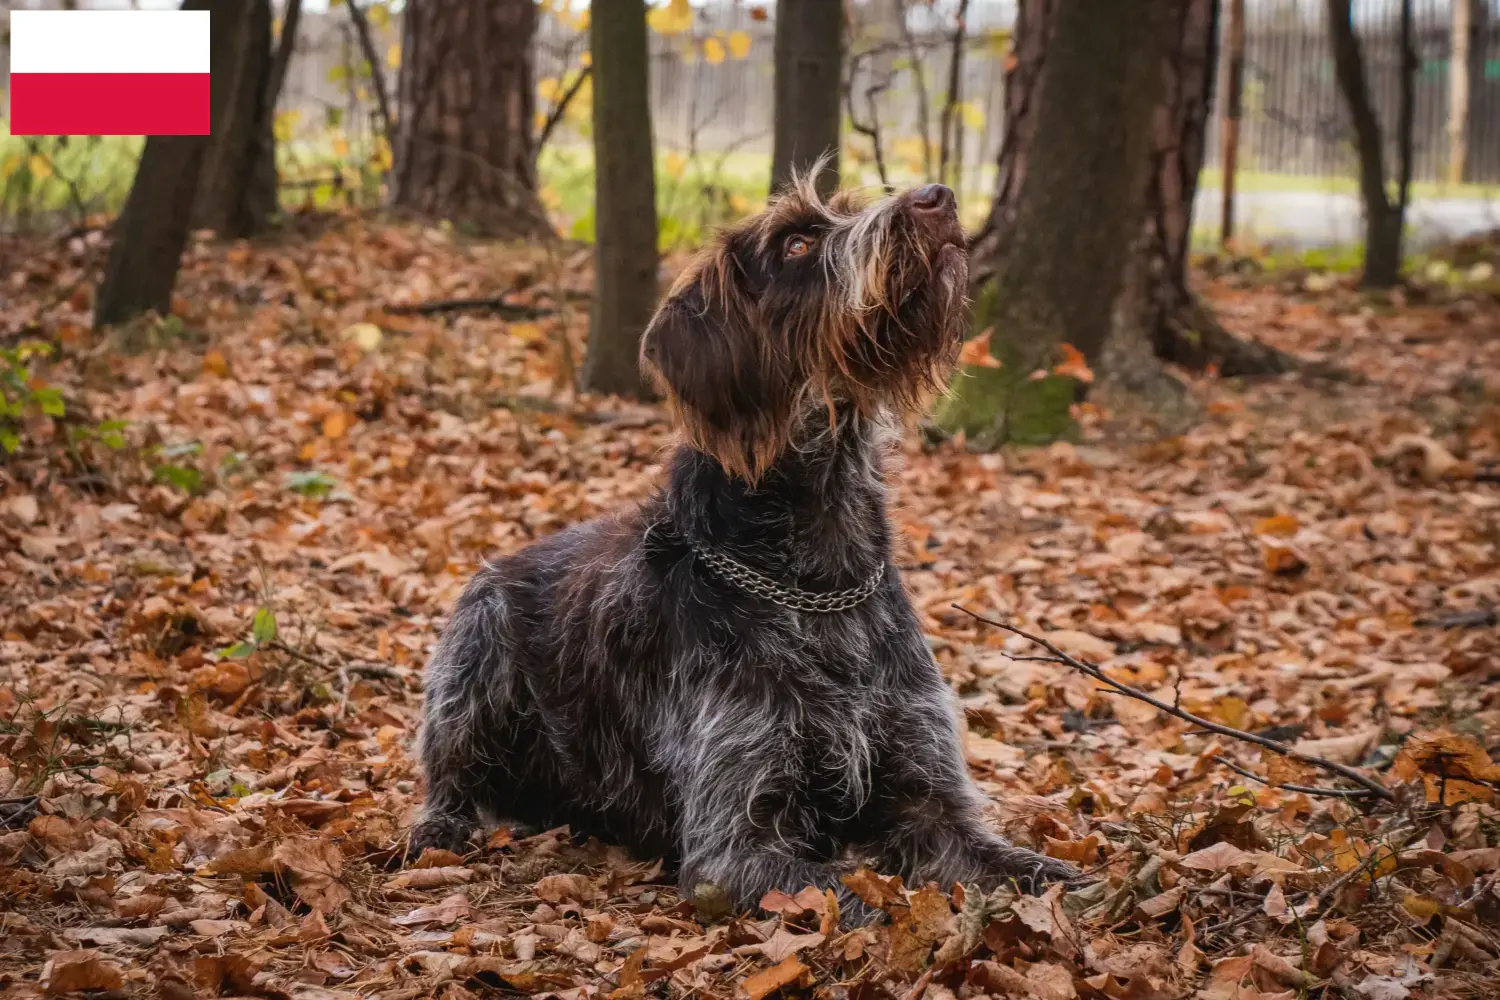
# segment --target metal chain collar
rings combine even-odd
[[[746,565],[722,553],[693,541],[692,548],[697,557],[725,581],[738,589],[794,610],[817,613],[830,613],[850,609],[864,602],[878,589],[886,574],[886,567],[883,562],[866,581],[853,588],[829,592],[811,592],[783,585]]]

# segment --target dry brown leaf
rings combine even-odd
[[[406,888],[424,890],[443,888],[472,882],[475,876],[473,871],[465,867],[447,866],[409,870],[396,875],[386,883],[388,888],[397,889]]]
[[[123,988],[125,981],[124,972],[120,965],[101,956],[99,952],[92,950],[55,952],[49,956],[40,978],[44,989],[48,995],[60,995],[92,990],[117,990]]]
[[[841,882],[859,897],[866,905],[879,909],[887,909],[906,906],[906,897],[902,887],[902,879],[898,876],[884,878],[864,867],[854,873],[842,876]]]
[[[990,343],[994,328],[990,327],[965,342],[961,348],[958,361],[960,365],[993,368],[1001,368],[1001,362],[992,355]]]
[[[557,902],[568,899],[580,902],[588,902],[596,897],[597,891],[592,880],[585,876],[577,874],[553,874],[545,877],[538,881],[533,891],[538,898],[552,902]]]
[[[1208,871],[1223,871],[1243,868],[1247,870],[1254,865],[1254,855],[1226,841],[1221,841],[1210,846],[1184,856],[1179,863],[1185,867]]]
[[[799,981],[810,970],[793,955],[786,958],[777,965],[750,976],[741,985],[749,1000],[760,1000],[776,991]]]

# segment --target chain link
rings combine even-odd
[[[738,589],[794,610],[817,613],[831,613],[850,609],[862,603],[874,594],[884,579],[887,568],[883,562],[868,579],[857,587],[831,592],[810,592],[783,585],[746,565],[720,552],[694,542],[691,547],[699,559],[725,581]]]

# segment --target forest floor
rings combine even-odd
[[[1101,440],[1108,416],[1085,411],[1082,443],[984,456],[909,434],[898,484],[899,559],[940,663],[962,700],[968,758],[1002,828],[1017,840],[1094,870],[1092,888],[1034,899],[856,876],[853,888],[892,918],[882,926],[845,932],[817,893],[767,897],[759,911],[725,918],[680,899],[653,862],[555,831],[517,840],[501,829],[472,857],[433,855],[403,869],[403,835],[421,798],[412,752],[424,663],[448,604],[481,560],[648,493],[673,436],[663,410],[563,392],[586,323],[587,253],[467,245],[438,232],[338,218],[259,245],[194,244],[173,318],[98,337],[88,331],[89,288],[103,260],[100,233],[0,245],[0,350],[36,337],[60,345],[28,385],[60,389],[66,415],[29,418],[0,473],[0,984],[4,996],[456,997],[550,993],[560,997],[769,996],[1114,998],[1494,997],[1500,989],[1500,764],[1499,689],[1500,519],[1500,307],[1494,297],[1430,289],[1377,303],[1342,285],[1215,278],[1204,290],[1229,327],[1347,369],[1346,380],[1192,381],[1205,417],[1184,437],[1137,444]],[[1039,651],[954,609],[1003,617],[1193,713],[1363,769],[1392,799],[1314,795],[1264,783],[1335,786],[1333,778],[1114,696],[1066,666],[1006,658]],[[504,308],[397,314],[388,305],[506,292]]]

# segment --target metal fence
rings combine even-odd
[[[1352,177],[1356,168],[1347,113],[1336,83],[1323,2],[1267,2],[1247,4],[1245,85],[1240,154],[1240,169],[1323,177]],[[1419,64],[1415,82],[1414,168],[1417,179],[1439,181],[1447,174],[1450,65],[1452,48],[1450,0],[1414,0],[1415,44]],[[1500,22],[1493,0],[1484,0],[1471,29],[1467,180],[1500,184]],[[1400,85],[1399,3],[1394,0],[1355,0],[1354,11],[1373,99],[1393,156]],[[1212,143],[1212,162],[1217,162],[1217,144]]]
[[[774,3],[751,0],[693,0],[691,23],[669,33],[651,32],[652,105],[659,150],[741,169],[764,171],[771,144]],[[1347,117],[1334,75],[1323,0],[1247,0],[1246,88],[1240,147],[1240,169],[1332,179],[1353,177],[1356,171]],[[910,3],[900,16],[898,0],[852,0],[851,63],[855,68],[846,105],[863,124],[879,124],[882,154],[898,184],[927,175],[935,156],[939,116],[947,94],[956,0]],[[282,100],[284,124],[306,154],[374,137],[374,107],[368,79],[358,76],[364,61],[343,7],[305,11]],[[1002,134],[1003,72],[1017,0],[970,0],[963,38],[956,149],[963,195],[987,198]],[[1447,173],[1451,3],[1463,0],[1414,0],[1419,68],[1416,84],[1415,165],[1418,180],[1439,180]],[[1471,38],[1467,181],[1500,184],[1500,0],[1480,0]],[[1391,140],[1399,94],[1398,0],[1353,0],[1377,110]],[[559,81],[579,65],[588,42],[576,19],[555,15],[556,1],[540,16],[536,65],[538,82]],[[379,60],[393,92],[401,25],[399,12],[375,27]],[[873,180],[871,138],[846,129],[846,161]],[[556,130],[551,141],[562,146],[587,147],[586,114]],[[61,5],[55,0],[17,0],[0,8],[0,37],[9,8]],[[0,44],[0,88],[4,87],[9,55]],[[1218,142],[1211,134],[1209,160],[1216,163]]]

